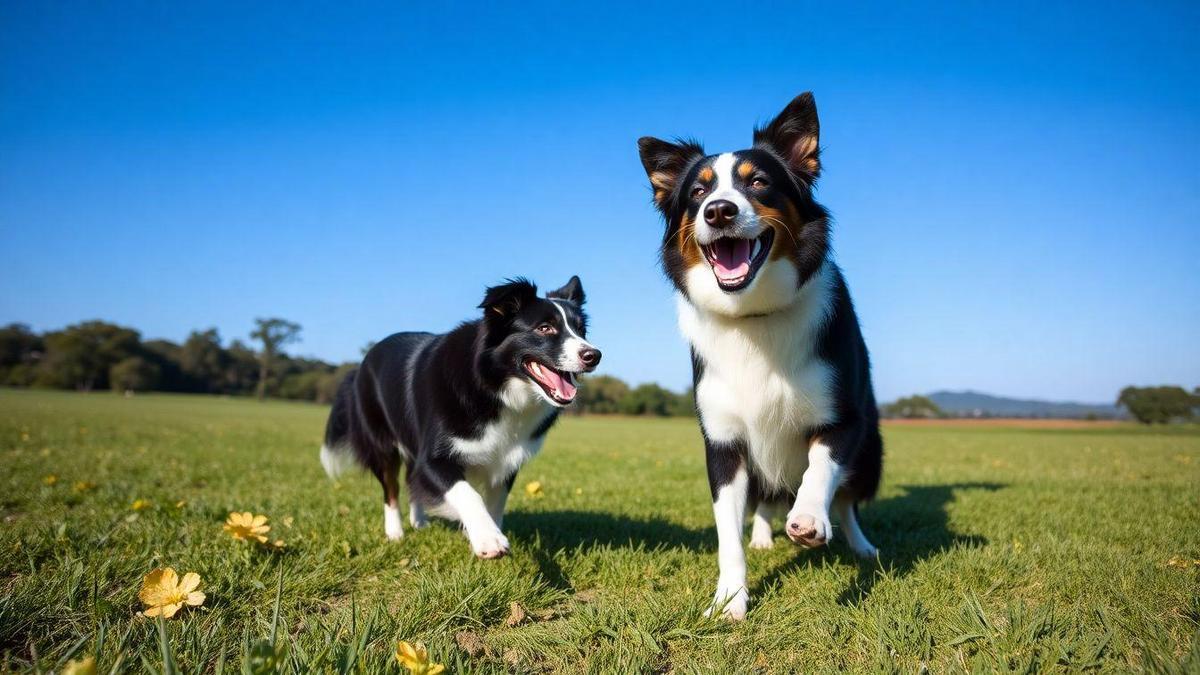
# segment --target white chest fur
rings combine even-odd
[[[507,382],[501,392],[502,409],[498,418],[487,425],[479,437],[470,439],[451,438],[452,446],[465,466],[468,481],[477,487],[488,487],[500,484],[519,469],[521,465],[540,451],[544,437],[532,438],[533,434],[554,410],[537,392],[534,384],[522,378],[513,378]]]
[[[728,317],[697,309],[681,294],[677,301],[681,331],[704,362],[704,372],[696,388],[697,405],[706,434],[712,441],[746,441],[751,468],[768,486],[796,489],[807,464],[806,431],[833,421],[833,369],[815,353],[817,337],[831,310],[833,270],[826,265],[798,291],[796,301],[784,309],[761,317]]]

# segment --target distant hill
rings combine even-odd
[[[1056,402],[1008,398],[970,391],[953,392],[949,391],[939,391],[928,395],[943,411],[954,416],[1061,418],[1084,418],[1090,415],[1102,418],[1127,418],[1128,414],[1124,409],[1113,404],[1093,404],[1070,402]]]

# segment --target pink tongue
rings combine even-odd
[[[747,239],[724,239],[717,241],[713,248],[715,255],[713,266],[717,276],[725,280],[736,279],[744,276],[749,272],[750,264],[751,241]]]
[[[556,390],[563,398],[568,400],[573,399],[576,393],[576,387],[553,370],[542,365],[538,371],[540,374],[538,379],[548,386],[552,390]]]

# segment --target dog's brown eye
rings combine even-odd
[[[707,188],[698,185],[693,188],[691,192],[691,197],[694,199],[700,198],[707,193]]]
[[[769,182],[764,178],[760,176],[756,176],[751,182],[751,186],[756,189],[761,189],[765,188],[769,186]]]
[[[537,333],[544,335],[553,335],[557,333],[557,329],[553,326],[549,324],[541,324],[535,329]]]

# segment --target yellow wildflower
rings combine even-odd
[[[445,666],[441,664],[431,663],[425,645],[419,642],[414,645],[404,641],[399,641],[395,655],[400,664],[415,675],[437,675],[445,671]]]
[[[131,507],[133,511],[139,511],[147,508],[151,506],[151,502],[149,500],[141,499],[137,499],[132,502]]]
[[[263,515],[255,515],[249,512],[237,513],[232,511],[223,527],[234,539],[246,541],[254,540],[260,543],[266,543],[269,539],[264,535],[272,529],[267,524],[267,517]]]
[[[61,671],[61,675],[95,675],[96,671],[95,657],[90,655],[78,660],[72,660],[66,663]]]
[[[88,481],[76,481],[73,486],[73,490],[77,493],[81,493],[89,491],[96,487],[95,483]]]
[[[175,508],[177,509],[181,509],[187,506],[187,500],[180,500],[175,503]]]
[[[54,474],[48,474],[43,479],[43,483],[48,486],[54,486],[58,481],[58,477]]]
[[[290,516],[283,517],[283,525],[288,528],[292,527],[294,521],[294,517]]]
[[[141,614],[147,617],[161,616],[165,618],[171,618],[185,605],[197,606],[202,605],[206,597],[204,593],[197,590],[201,580],[198,574],[189,571],[181,580],[172,568],[154,570],[145,576],[142,589],[137,597],[148,607]]]
[[[528,496],[533,497],[539,497],[543,496],[542,485],[539,481],[531,481],[525,485],[525,491]]]
[[[1184,557],[1176,556],[1172,556],[1172,558],[1167,561],[1166,565],[1169,567],[1173,567],[1179,569],[1188,569],[1192,567],[1200,567],[1200,559],[1194,559],[1190,560]]]

